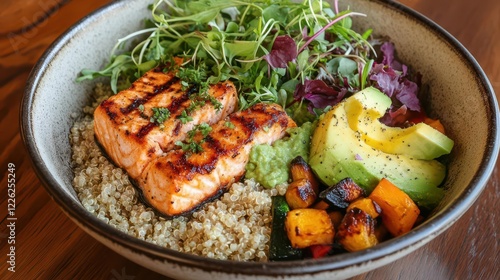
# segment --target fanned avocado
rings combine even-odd
[[[404,155],[418,159],[434,159],[451,152],[454,142],[444,134],[425,123],[419,123],[408,128],[390,127],[377,120],[384,115],[384,114],[391,104],[390,98],[376,88],[370,87],[357,93],[346,100],[345,109],[350,128],[355,131],[359,131],[363,140],[372,147],[386,153]]]
[[[383,110],[389,106],[390,102],[383,93],[377,94],[375,89],[367,89],[350,97],[337,105],[320,118],[318,125],[312,137],[310,158],[309,163],[314,171],[325,184],[332,185],[349,176],[358,184],[370,193],[382,178],[386,178],[408,194],[419,206],[430,210],[437,205],[444,195],[444,191],[438,187],[445,178],[446,170],[444,165],[435,160],[418,159],[412,155],[388,153],[370,145],[366,141],[368,131],[362,132],[352,128],[350,118],[357,115],[362,116],[366,123],[362,125],[366,131],[371,123],[380,128],[380,123],[376,117],[380,114],[372,112]],[[428,137],[423,138],[419,137],[407,136],[405,143],[411,146],[425,145],[429,146]],[[385,142],[378,138],[382,146],[389,145],[391,137]],[[418,129],[408,130],[408,135],[418,133]],[[413,143],[412,141],[424,141],[424,143]],[[347,110],[349,109],[356,110],[353,112]],[[443,146],[441,143],[436,146]],[[373,116],[370,120],[369,116]]]

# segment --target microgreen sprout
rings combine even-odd
[[[375,54],[372,47],[368,41],[370,32],[360,34],[351,29],[352,23],[351,17],[364,15],[350,10],[340,11],[336,0],[332,7],[322,0],[305,0],[298,2],[287,0],[254,0],[250,1],[236,0],[158,0],[150,7],[152,15],[145,28],[119,39],[112,53],[109,64],[101,71],[83,70],[78,80],[92,79],[102,76],[110,77],[112,90],[116,92],[121,84],[129,84],[153,67],[166,64],[174,57],[181,58],[183,62],[176,70],[176,75],[180,78],[183,89],[198,87],[198,101],[211,101],[216,108],[220,109],[220,102],[204,95],[210,85],[227,80],[233,81],[238,88],[240,110],[261,102],[272,102],[287,107],[305,96],[289,85],[304,86],[307,81],[321,79],[325,76],[320,70],[337,57],[344,56],[358,65],[347,78],[338,73],[330,73],[326,85],[338,92],[352,92],[369,85],[369,73],[364,70],[370,70],[368,62]],[[200,106],[202,102],[193,102],[193,106],[178,118],[185,122],[189,121],[189,113]],[[122,50],[142,36],[146,37],[133,46],[129,52]],[[342,84],[333,84],[339,80]],[[330,104],[321,104],[322,108]]]

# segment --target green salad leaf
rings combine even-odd
[[[109,62],[102,70],[82,70],[78,82],[99,77],[109,77],[112,89],[115,93],[154,67],[164,67],[166,71],[171,70],[173,57],[182,59],[177,72],[184,86],[196,85],[202,93],[212,84],[227,80],[234,81],[239,93],[239,108],[243,109],[260,102],[274,102],[286,107],[307,97],[307,93],[297,92],[296,87],[308,80],[325,79],[330,87],[335,82],[343,88],[352,92],[366,85],[371,58],[375,54],[368,40],[371,31],[360,34],[351,29],[353,16],[365,16],[349,10],[339,11],[337,0],[332,8],[328,3],[321,0],[305,0],[301,2],[286,0],[156,0],[150,7],[152,17],[146,21],[145,28],[119,39],[111,54]],[[325,70],[333,67],[336,71],[325,76]],[[320,98],[315,101],[324,101],[332,98]],[[331,104],[317,103],[324,107]]]

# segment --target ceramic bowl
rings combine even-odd
[[[103,65],[117,39],[140,28],[140,21],[150,14],[143,0],[114,2],[86,17],[67,31],[48,49],[34,68],[28,81],[22,106],[22,136],[31,157],[35,170],[48,192],[68,216],[88,233],[110,248],[129,259],[154,271],[174,278],[195,279],[253,279],[285,277],[289,279],[325,279],[344,278],[363,273],[391,262],[421,247],[451,226],[474,202],[485,186],[494,167],[499,149],[499,111],[493,90],[481,68],[467,50],[447,32],[420,14],[392,1],[372,0],[341,1],[342,5],[348,5],[354,10],[367,14],[367,18],[356,18],[355,22],[361,31],[370,26],[375,30],[375,34],[388,35],[396,46],[400,59],[423,74],[423,81],[431,90],[430,110],[444,123],[449,135],[456,143],[450,158],[449,174],[444,186],[447,191],[444,200],[427,220],[407,234],[390,240],[364,251],[333,256],[324,259],[266,263],[223,261],[186,254],[163,248],[127,235],[106,224],[85,210],[78,200],[71,183],[73,175],[70,164],[69,130],[74,120],[73,116],[89,101],[87,93],[92,90],[92,83],[76,83],[75,79],[82,68],[98,69]]]

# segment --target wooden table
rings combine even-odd
[[[0,148],[0,168],[1,172],[0,199],[0,279],[160,279],[159,275],[131,262],[105,247],[85,233],[66,217],[45,191],[33,170],[19,133],[19,106],[26,80],[32,67],[43,52],[60,34],[78,20],[110,0],[27,0],[23,1],[3,0],[0,6]],[[499,177],[500,165],[497,165],[488,186],[470,210],[447,231],[419,250],[393,263],[355,278],[360,279],[500,279],[500,259],[499,255],[500,215],[497,202],[500,198]],[[461,42],[476,58],[488,76],[495,90],[500,98],[500,0],[471,1],[467,0],[403,0],[402,3],[424,14],[446,29]],[[7,226],[7,176],[9,163],[15,164],[16,188],[16,262],[15,273],[8,271],[9,233]]]

